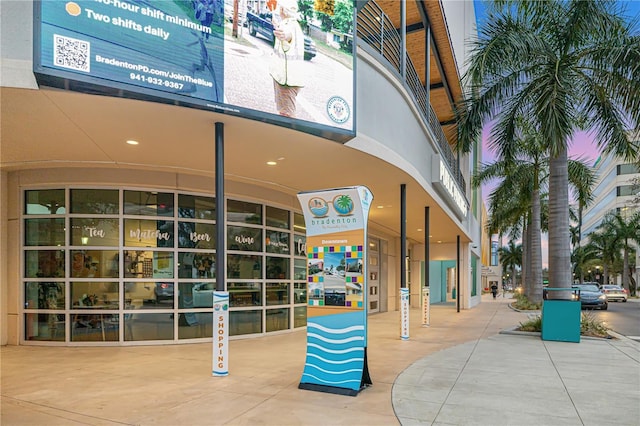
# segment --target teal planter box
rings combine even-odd
[[[542,308],[542,329],[541,336],[542,340],[547,340],[571,342],[580,342],[581,315],[581,302],[568,300],[544,300]]]

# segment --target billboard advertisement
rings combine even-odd
[[[307,244],[307,267],[308,295],[307,318],[307,356],[299,388],[354,396],[365,387],[371,384],[367,364],[367,270],[367,229],[368,215],[373,196],[365,186],[352,187],[301,193],[297,194],[305,217]]]
[[[34,43],[34,72],[39,85],[63,88],[87,93],[146,100],[225,113],[280,125],[345,143],[355,135],[355,96],[353,48],[330,43],[316,35],[317,42],[302,31],[297,0],[281,0],[277,2],[252,2],[253,7],[261,10],[243,9],[234,31],[225,13],[225,0],[57,0],[35,2]]]

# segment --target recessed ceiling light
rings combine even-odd
[[[265,164],[272,166],[277,165],[277,162],[273,161],[269,161]]]
[[[138,145],[139,143],[138,141],[134,140],[127,140],[126,143],[130,145]]]
[[[438,240],[437,243],[442,243],[442,241],[440,240]]]
[[[377,207],[378,209],[382,209],[385,207],[381,205],[378,205]]]
[[[285,160],[285,157],[281,157],[277,158],[278,161],[282,161]]]
[[[422,230],[422,228],[418,228],[417,231],[417,232],[421,232]]]
[[[432,238],[432,235],[429,235],[429,238]]]

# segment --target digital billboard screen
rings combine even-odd
[[[232,25],[225,16],[225,0],[107,0],[75,1],[34,1],[34,73],[39,84],[89,93],[146,100],[202,109],[273,123],[345,143],[355,135],[355,91],[353,42],[346,51],[335,33],[316,30],[315,40],[295,28],[301,15],[297,8],[297,0],[281,0],[282,7],[274,1],[254,0],[248,8],[246,0],[238,0],[244,7],[236,25],[237,36],[232,35]],[[273,25],[291,29],[281,39],[273,34]]]

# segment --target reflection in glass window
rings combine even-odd
[[[173,216],[174,206],[174,197],[173,193],[167,193],[151,191],[133,191],[125,190],[123,195],[124,203],[124,214],[152,216]]]
[[[262,333],[262,310],[241,310],[237,311],[229,311],[229,321],[230,325],[229,330],[229,335],[231,336],[251,334]]]
[[[170,309],[174,307],[174,282],[125,282],[124,289],[124,293],[125,303],[137,309]]]
[[[266,283],[266,305],[281,305],[289,303],[289,283]]]
[[[119,309],[119,291],[117,282],[71,282],[71,309]]]
[[[209,197],[180,194],[179,197],[179,204],[178,215],[182,218],[189,218],[209,220],[216,220],[215,199],[214,197]]]
[[[294,236],[294,244],[293,242],[294,250],[294,255],[297,256],[301,256],[306,257],[307,253],[306,252],[306,237],[307,236],[296,234]]]
[[[25,256],[25,278],[48,278],[65,277],[65,254],[64,250],[42,250],[38,251],[30,250],[26,250],[24,254]]]
[[[266,309],[266,332],[276,331],[289,329],[289,308],[280,308],[276,309]]]
[[[119,190],[91,189],[73,189],[70,191],[71,209],[70,213],[85,214],[119,214]]]
[[[307,308],[308,307],[304,306],[293,307],[294,311],[294,328],[303,327],[307,325]]]
[[[306,280],[307,274],[307,269],[306,260],[304,259],[294,259],[294,275],[293,279],[296,280]]]
[[[71,218],[71,245],[78,246],[102,246],[115,247],[119,246],[119,220],[116,218],[112,219],[108,218]]]
[[[307,284],[305,283],[295,283],[293,284],[294,288],[294,303],[306,303],[307,301]]]
[[[213,306],[213,293],[216,287],[216,283],[212,282],[200,282],[196,283],[179,283],[179,293],[178,304],[180,309],[184,309],[203,308],[203,307],[210,308]]]
[[[262,229],[258,228],[242,227],[229,225],[231,226],[227,226],[227,247],[229,250],[252,251],[262,251]]]
[[[119,341],[119,322],[117,314],[108,314],[88,313],[84,312],[82,313],[76,313],[71,315],[72,320],[71,325],[71,341],[76,342],[101,341]]]
[[[227,220],[230,222],[238,222],[250,224],[262,224],[262,205],[248,202],[233,200],[227,200]]]
[[[294,231],[297,232],[301,233],[306,234],[306,226],[304,218],[304,215],[300,213],[294,212]]]
[[[65,223],[64,218],[43,218],[39,219],[25,219],[25,246],[60,246],[65,245]]]
[[[173,252],[167,252],[136,250],[124,250],[123,254],[124,258],[125,278],[173,278],[174,261]]]
[[[178,222],[178,246],[181,248],[214,249],[215,249],[216,235],[216,225],[207,223],[183,222]]]
[[[212,338],[213,322],[213,314],[210,312],[184,312],[178,314],[178,339]]]
[[[125,334],[124,332],[125,341],[138,341],[161,340],[173,340],[174,336],[174,329],[173,314],[169,313],[138,313],[134,310],[129,314],[125,314],[124,318]]]
[[[178,278],[215,278],[215,274],[216,270],[215,265],[215,252],[180,252],[178,255]]]
[[[289,258],[281,257],[266,257],[266,279],[290,279],[290,269],[289,271],[290,260]]]
[[[233,307],[262,306],[262,285],[258,282],[251,282],[249,283],[228,283],[228,288],[230,299],[230,306]]]
[[[266,206],[266,226],[288,229],[290,228],[290,224],[289,211],[269,206]]]
[[[25,309],[46,309],[61,310],[65,309],[65,284],[62,282],[27,282],[25,285]]]
[[[66,323],[64,314],[51,314],[29,313],[24,313],[25,335],[25,340],[30,341],[65,341],[65,333]]]
[[[270,253],[285,254],[290,254],[290,243],[289,245],[290,234],[287,232],[274,231],[270,230],[265,230],[266,233],[265,244],[266,251]]]
[[[124,242],[125,246],[140,247],[174,247],[174,221],[157,220],[129,219],[124,219]]]
[[[70,276],[73,278],[118,278],[119,274],[119,256],[117,250],[70,250],[71,262],[71,267]]]
[[[262,277],[262,256],[241,255],[229,254],[227,257],[227,274],[228,278],[249,279],[258,279]]]
[[[64,189],[51,189],[49,190],[33,190],[25,191],[25,214],[31,215],[60,214],[65,214],[65,193]]]

